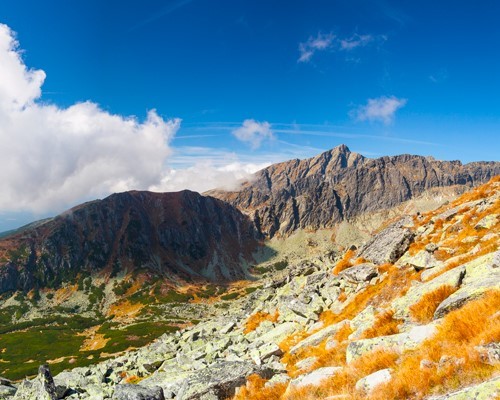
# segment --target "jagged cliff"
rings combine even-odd
[[[51,220],[24,230],[14,235],[0,240],[0,254],[3,260],[0,270],[0,293],[11,290],[29,290],[35,287],[56,286],[63,281],[73,279],[80,273],[130,271],[137,268],[149,269],[164,277],[181,277],[187,279],[200,277],[218,281],[231,280],[245,276],[242,259],[249,259],[257,244],[258,235],[251,222],[243,214],[227,203],[189,191],[173,193],[155,193],[134,191],[111,195],[105,199],[83,204],[64,213]]]
[[[423,156],[407,155],[370,159],[350,151],[344,144],[313,158],[302,160],[294,160],[272,165],[256,173],[252,179],[242,184],[237,191],[214,190],[204,193],[223,200],[235,206],[251,217],[260,231],[266,236],[287,235],[298,229],[332,227],[342,220],[351,218],[366,212],[390,208],[421,194],[428,189],[456,185],[471,187],[486,182],[493,176],[500,174],[500,162],[476,162],[463,165],[460,161],[438,161]]]

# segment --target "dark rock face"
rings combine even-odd
[[[56,286],[62,281],[74,278],[81,271],[90,272],[94,271],[144,268],[165,277],[174,276],[186,278],[202,277],[213,280],[230,280],[244,276],[240,258],[249,259],[258,244],[258,234],[251,221],[234,207],[217,199],[202,196],[195,192],[185,191],[174,193],[157,193],[133,191],[112,195],[105,199],[84,204],[74,208],[45,223],[11,237],[0,240],[0,254],[11,260],[0,267],[0,292],[19,289],[24,290],[44,286]]]
[[[493,176],[500,174],[500,162],[477,162],[464,165],[458,161],[436,161],[422,156],[406,155],[369,159],[350,151],[344,144],[315,157],[304,160],[295,160],[273,165],[256,173],[254,179],[243,184],[239,190],[230,192],[219,190],[210,191],[205,193],[231,203],[252,217],[256,225],[265,236],[288,235],[297,229],[331,227],[341,221],[364,213],[393,207],[432,188],[456,185],[474,186],[487,181]]]

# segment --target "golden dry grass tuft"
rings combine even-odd
[[[475,347],[482,344],[500,341],[500,316],[497,312],[500,308],[500,290],[493,290],[476,300],[469,303],[445,316],[436,334],[414,351],[403,354],[397,366],[392,380],[387,384],[380,386],[371,396],[374,400],[407,398],[421,399],[432,393],[441,393],[457,389],[461,385],[466,385],[485,380],[500,372],[500,366],[493,366],[483,363]],[[421,362],[427,360],[428,367],[422,367]],[[443,362],[443,356],[448,358],[449,362]]]
[[[344,254],[341,260],[339,260],[333,270],[333,274],[338,274],[344,270],[352,266],[353,264],[352,258],[354,257],[355,253],[353,250],[349,250],[344,253]]]
[[[375,320],[373,325],[363,333],[361,338],[364,339],[372,338],[380,336],[385,336],[399,333],[398,325],[402,322],[401,321],[393,318],[394,311],[390,309],[383,311],[376,315]]]
[[[259,376],[258,374],[254,374],[249,376],[247,380],[246,385],[241,387],[238,392],[233,398],[235,400],[279,400],[286,389],[287,384],[276,384],[270,387],[266,387],[264,386],[267,381]]]
[[[457,290],[459,288],[449,285],[443,285],[430,292],[423,295],[418,302],[410,306],[410,315],[415,322],[419,323],[426,324],[432,321],[434,313],[438,306],[443,301]]]
[[[279,317],[279,312],[277,311],[273,314],[268,313],[259,311],[249,317],[245,323],[244,333],[246,334],[253,331],[257,329],[261,323],[265,321],[276,322]]]

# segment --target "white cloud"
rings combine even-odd
[[[267,122],[259,122],[252,119],[247,119],[243,121],[242,126],[233,130],[232,133],[235,137],[241,141],[250,145],[252,149],[256,149],[260,147],[261,143],[266,139],[273,139],[273,134],[271,129],[271,125]]]
[[[269,163],[243,163],[239,161],[235,161],[225,165],[217,165],[217,161],[207,160],[201,160],[190,167],[182,169],[172,169],[166,173],[159,184],[150,188],[154,191],[177,191],[185,189],[196,191],[201,193],[208,190],[216,188],[222,188],[228,190],[236,189],[239,183],[243,180],[251,178],[251,174],[271,164]]]
[[[305,42],[299,44],[299,48],[300,56],[297,62],[306,62],[310,61],[315,52],[319,50],[325,50],[332,47],[335,37],[332,33],[324,34],[320,33],[315,37],[311,37]]]
[[[367,45],[373,41],[374,37],[371,35],[363,35],[355,34],[349,38],[340,40],[340,48],[343,50],[352,50],[358,47],[363,47]]]
[[[381,42],[387,39],[385,35],[378,35],[364,34],[366,35],[355,34],[347,38],[340,38],[332,33],[324,34],[320,32],[316,37],[310,36],[306,42],[299,43],[299,52],[300,54],[297,62],[303,62],[305,63],[310,61],[316,52],[321,51],[345,51],[345,52],[353,50],[357,48],[364,47],[374,42]]]
[[[366,105],[361,106],[351,112],[351,116],[355,117],[358,121],[380,121],[387,125],[393,122],[396,111],[401,108],[407,103],[407,99],[401,99],[394,96],[387,97],[383,96],[378,98],[369,99]]]
[[[79,103],[67,108],[37,103],[45,76],[42,70],[29,70],[25,65],[13,33],[8,26],[0,24],[0,145],[2,161],[0,176],[2,187],[0,194],[0,209],[5,211],[28,210],[36,212],[57,211],[86,199],[90,199],[118,191],[133,189],[146,189],[162,180],[165,162],[171,151],[169,143],[180,126],[180,119],[164,120],[153,110],[149,112],[146,120],[140,123],[133,117],[126,118],[108,113],[92,102]]]

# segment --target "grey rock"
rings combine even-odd
[[[285,398],[288,391],[293,388],[299,388],[304,387],[310,385],[316,386],[320,384],[323,380],[333,376],[340,372],[342,369],[342,367],[325,367],[314,370],[310,373],[302,375],[297,378],[290,381],[289,385],[285,394]]]
[[[446,394],[445,395],[429,397],[429,400],[490,400],[498,398],[500,395],[500,377],[496,377],[492,379],[472,386],[467,387],[455,392]]]
[[[14,400],[57,400],[56,388],[49,368],[46,364],[39,367],[39,368],[37,377],[32,381],[24,380],[20,385],[14,397]]]
[[[393,263],[406,252],[413,239],[414,235],[411,230],[405,226],[412,222],[410,217],[406,217],[395,223],[376,235],[370,240],[360,249],[359,256],[376,264]]]
[[[157,386],[149,387],[144,387],[139,385],[127,384],[119,384],[121,385],[116,385],[112,399],[117,400],[165,400],[164,394],[162,388]]]
[[[343,320],[343,321],[326,327],[322,329],[298,343],[290,349],[290,354],[296,354],[301,350],[305,348],[317,345],[327,338],[335,335],[338,331],[350,323],[348,320]]]
[[[490,289],[500,289],[500,269],[495,267],[495,258],[499,252],[485,255],[465,264],[461,267],[465,269],[465,276],[460,288],[441,303],[436,310],[434,316],[435,319],[442,317],[453,310],[461,307],[468,302],[478,298]]]
[[[364,263],[348,268],[341,272],[340,276],[348,279],[355,282],[362,282],[369,281],[377,276],[378,276],[378,271],[374,264],[368,263]]]
[[[383,369],[375,372],[361,379],[356,383],[355,388],[368,394],[374,389],[381,384],[389,382],[391,379],[392,373],[391,375],[392,370],[389,368]]]

